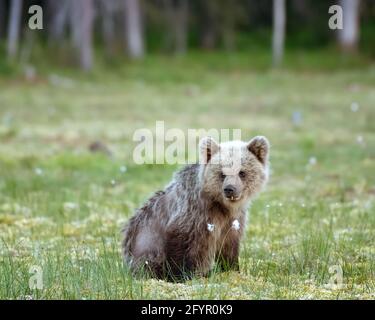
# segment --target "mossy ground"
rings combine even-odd
[[[194,59],[193,63],[180,58],[153,58],[138,64],[121,66],[115,71],[98,71],[91,75],[82,76],[73,72],[49,74],[45,72],[30,82],[18,76],[10,80],[0,77],[0,299],[44,298],[85,299],[191,298],[256,299],[375,299],[375,293],[375,106],[375,65],[364,67],[355,63],[348,68],[325,68],[317,70],[315,60],[307,67],[278,69],[254,68],[243,56],[221,63],[221,57]],[[136,166],[132,161],[133,130],[144,127],[154,129],[156,120],[164,120],[167,128],[240,128],[244,139],[260,134],[267,136],[272,144],[271,157],[272,173],[268,188],[254,203],[249,213],[249,224],[240,254],[241,273],[227,272],[176,284],[153,280],[132,278],[123,266],[120,254],[120,229],[133,212],[152,192],[163,187],[178,167],[167,165]],[[29,289],[30,269],[35,264],[43,269],[43,290]],[[91,153],[87,147],[94,140],[101,140],[113,151],[113,157]],[[339,269],[343,271],[343,285],[339,288],[331,284]]]

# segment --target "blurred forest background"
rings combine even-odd
[[[45,62],[50,65],[79,67],[84,70],[89,70],[99,63],[109,64],[117,59],[141,59],[150,54],[183,55],[190,51],[258,52],[262,50],[272,53],[273,65],[282,63],[284,49],[309,50],[326,48],[359,54],[365,59],[372,59],[375,55],[375,0],[266,0],[262,1],[244,0],[84,0],[77,1],[71,0],[0,0],[0,72],[12,71],[12,65],[23,66],[36,63]],[[344,13],[344,29],[338,32],[328,28],[328,21],[332,14],[328,13],[328,7],[336,4],[342,5]],[[43,9],[43,30],[31,30],[28,26],[28,21],[31,15],[28,11],[31,5],[40,5]]]

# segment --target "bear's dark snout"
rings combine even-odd
[[[224,193],[227,198],[237,197],[237,190],[235,186],[231,185],[228,185],[224,187]]]

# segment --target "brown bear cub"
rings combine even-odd
[[[265,137],[257,136],[247,143],[240,141],[232,141],[219,144],[209,137],[202,139],[200,143],[200,159],[199,164],[188,165],[174,175],[172,182],[162,191],[156,192],[133,216],[123,230],[123,252],[125,261],[134,272],[143,270],[155,277],[173,280],[180,280],[194,276],[205,276],[211,271],[215,263],[221,269],[230,269],[239,270],[239,244],[245,228],[246,215],[251,199],[261,191],[268,178],[269,143]]]

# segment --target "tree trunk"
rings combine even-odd
[[[8,34],[7,53],[9,58],[13,58],[17,55],[18,49],[20,31],[20,27],[22,12],[22,0],[12,0],[10,3],[10,13],[8,27]]]
[[[101,0],[100,4],[102,11],[102,32],[103,40],[105,44],[106,50],[107,55],[113,56],[115,49],[115,18],[116,4],[114,0]]]
[[[82,32],[81,28],[82,22],[82,5],[81,1],[67,0],[66,1],[69,2],[69,7],[68,14],[69,22],[70,40],[75,48],[77,51],[80,47],[81,43]]]
[[[0,0],[0,39],[2,39],[5,35],[5,19],[6,17],[5,12],[6,8],[5,4],[5,0]]]
[[[273,62],[274,66],[279,66],[283,59],[284,51],[285,33],[286,17],[285,0],[273,0]]]
[[[215,7],[216,2],[211,0],[203,1],[199,10],[203,13],[200,18],[201,40],[201,45],[203,49],[211,50],[215,48],[217,43],[218,37],[218,30],[217,26],[218,26],[216,14],[216,5]]]
[[[87,71],[91,69],[93,64],[93,47],[92,49],[93,43],[93,27],[94,13],[93,0],[80,0],[82,8],[81,17],[81,33],[80,56],[80,65],[83,70]]]
[[[179,0],[177,4],[176,12],[174,21],[175,27],[175,52],[178,54],[185,54],[187,50],[187,43],[188,21],[188,0]]]
[[[311,3],[309,1],[305,0],[293,0],[292,3],[292,5],[296,11],[298,15],[299,15],[304,19],[310,19],[313,13],[313,11],[311,7]]]
[[[202,32],[201,45],[204,49],[211,50],[212,50],[215,48],[217,40],[217,35],[215,31],[215,30],[210,22],[208,22],[202,27],[204,28]]]
[[[222,32],[224,47],[227,51],[233,51],[235,48],[235,33],[234,28],[232,25],[228,25],[223,28]]]
[[[343,29],[338,30],[338,38],[340,46],[344,52],[353,52],[357,51],[358,47],[359,33],[359,16],[360,0],[340,0],[340,4],[343,10]]]
[[[72,43],[74,48],[77,52],[78,56],[79,64],[82,70],[88,71],[92,68],[93,64],[93,47],[92,49],[93,41],[93,27],[94,13],[93,0],[81,0],[77,1],[71,0],[65,0],[70,2],[69,9],[69,19],[71,38]]]
[[[67,0],[59,2],[55,0],[48,0],[48,9],[50,13],[51,18],[49,22],[49,43],[57,42],[55,43],[62,41],[68,25],[68,17],[70,13],[71,0]]]
[[[186,53],[187,49],[187,43],[188,21],[188,0],[163,0],[167,19],[168,23],[168,29],[167,33],[168,39],[168,44],[172,44],[171,45],[173,49],[176,54],[182,54]]]
[[[141,10],[139,0],[124,0],[125,27],[127,50],[130,57],[134,59],[141,58],[144,56],[144,49],[143,30],[142,23]]]

